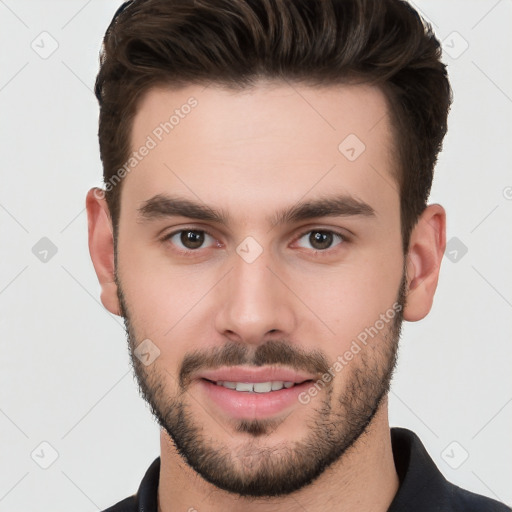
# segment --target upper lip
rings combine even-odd
[[[205,379],[216,382],[220,381],[256,383],[261,382],[278,381],[300,383],[309,380],[313,380],[316,376],[289,368],[283,367],[225,367],[217,369],[205,370],[197,373],[196,379]]]

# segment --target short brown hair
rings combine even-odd
[[[125,3],[115,16],[105,34],[95,90],[100,106],[99,125],[99,143],[106,184],[129,158],[132,123],[140,97],[153,86],[215,83],[234,88],[251,87],[261,78],[300,82],[311,85],[333,85],[357,81],[378,85],[387,97],[396,147],[397,163],[396,178],[400,193],[402,238],[404,254],[408,248],[410,233],[426,205],[432,183],[434,167],[447,129],[447,120],[452,94],[445,66],[441,61],[441,47],[431,28],[405,0],[134,0]],[[112,219],[115,238],[118,227],[122,183],[105,191]]]

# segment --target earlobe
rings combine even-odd
[[[89,190],[86,197],[86,205],[88,220],[88,235],[89,249],[94,268],[101,287],[101,301],[107,310],[116,315],[121,316],[115,280],[114,241],[113,236],[112,223],[107,203],[104,197],[104,192],[100,189],[95,187]]]
[[[407,282],[408,286],[406,306],[404,310],[404,319],[408,321],[418,321],[425,317],[431,309],[439,277],[440,267],[446,244],[446,213],[443,207],[437,204],[431,204],[424,210],[411,234],[406,262]]]

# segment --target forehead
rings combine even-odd
[[[360,85],[316,87],[280,82],[262,82],[254,87],[241,90],[232,90],[215,85],[208,86],[192,85],[178,89],[156,88],[149,90],[140,101],[132,126],[131,147],[134,152],[123,187],[123,202],[138,203],[163,192],[171,192],[205,201],[213,206],[243,206],[248,213],[259,205],[297,201],[306,196],[324,195],[334,189],[361,197],[371,204],[399,198],[394,176],[396,171],[386,98],[379,88]]]

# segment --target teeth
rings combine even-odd
[[[253,383],[236,382],[236,391],[245,391],[252,392],[253,390]]]
[[[254,392],[261,393],[267,392],[271,391],[272,387],[272,383],[270,382],[266,382],[262,383],[254,383],[253,388]]]
[[[263,393],[280,390],[284,388],[291,388],[294,384],[294,382],[272,381],[257,383],[236,382],[222,381],[217,381],[216,384],[220,386],[238,391],[249,392]]]

